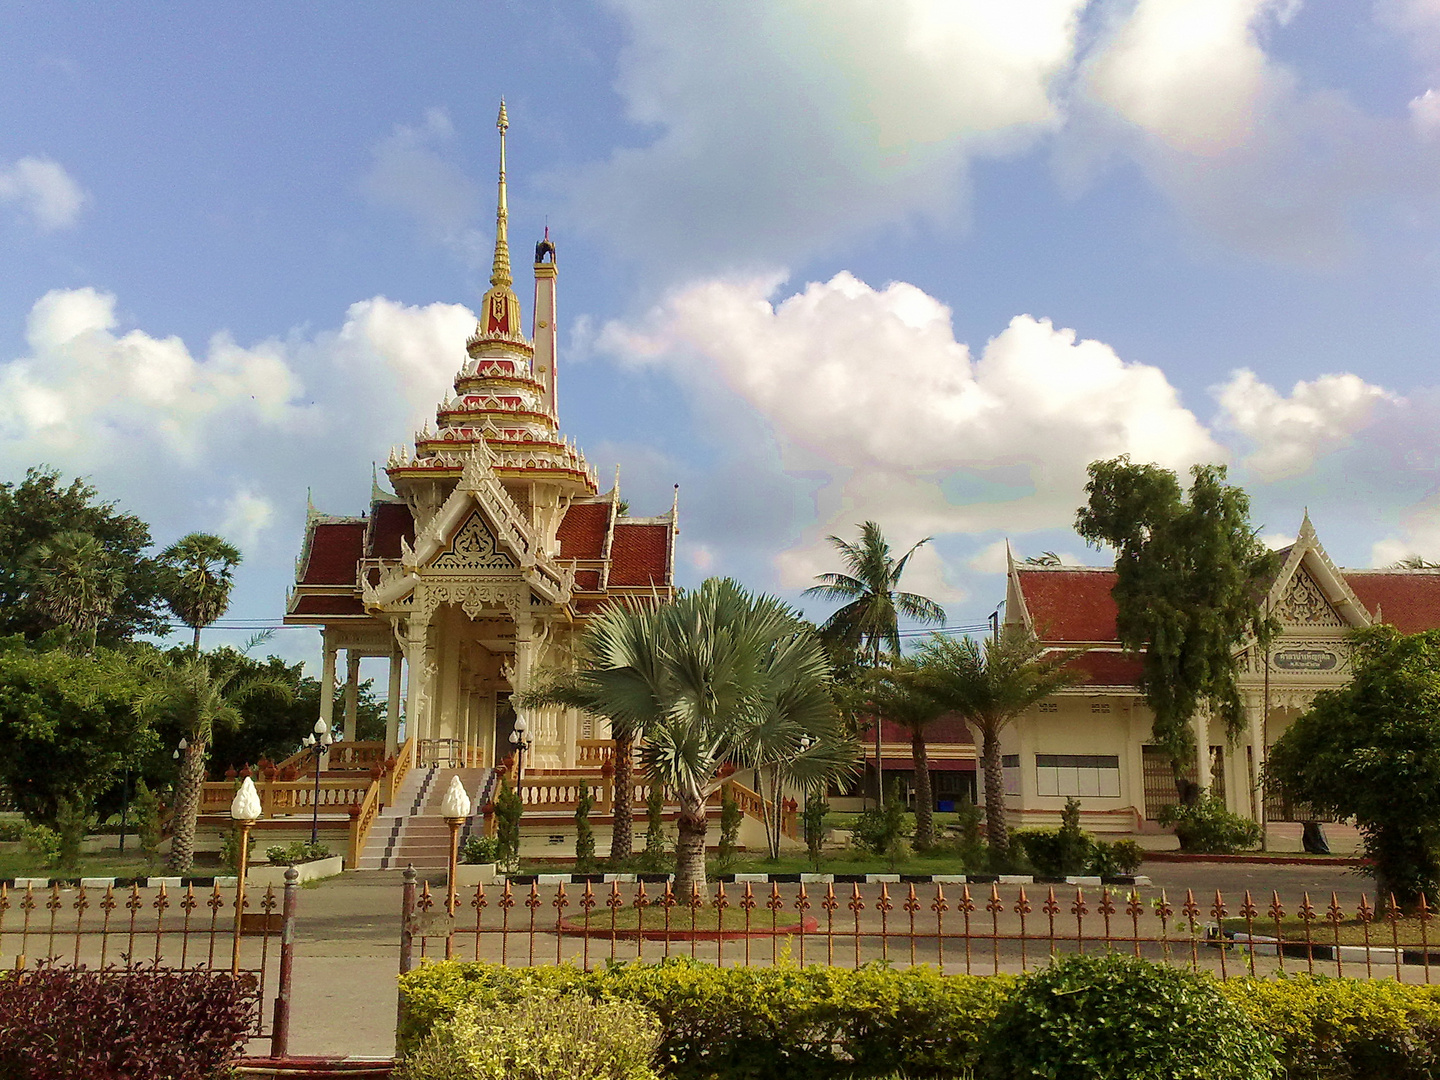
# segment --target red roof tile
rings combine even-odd
[[[1412,633],[1440,627],[1440,571],[1354,571],[1344,570],[1342,575],[1373,617],[1378,606],[1382,622],[1391,624],[1404,633]]]
[[[629,524],[617,522],[612,548],[609,582],[610,586],[626,586],[669,585],[670,571],[668,564],[670,526],[666,524],[652,525]]]
[[[1116,641],[1117,607],[1111,593],[1116,581],[1115,572],[1107,570],[1033,570],[1019,569],[1016,575],[1037,635],[1044,641],[1072,642]]]
[[[358,561],[363,557],[367,523],[363,520],[338,522],[320,522],[313,526],[308,558],[299,584],[316,585],[355,585]]]
[[[370,557],[397,559],[401,557],[400,540],[413,545],[415,537],[414,521],[409,506],[403,503],[378,502],[373,506],[369,533]]]
[[[949,744],[974,745],[975,741],[965,721],[957,715],[946,715],[929,724],[924,732],[927,745]],[[882,742],[909,742],[911,737],[910,730],[889,720],[881,720]]]
[[[1083,682],[1091,685],[1114,686],[1138,685],[1143,672],[1143,662],[1139,656],[1122,652],[1088,651],[1074,658],[1070,665],[1084,674]]]
[[[315,615],[319,616],[342,615],[365,615],[364,608],[359,598],[354,596],[316,595],[298,596],[291,614],[296,615]]]
[[[584,503],[572,505],[568,510],[557,533],[560,544],[559,557],[569,559],[598,559],[603,557],[605,536],[607,531],[611,507],[610,503]]]

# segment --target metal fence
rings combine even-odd
[[[119,971],[152,964],[167,969],[228,970],[253,992],[252,1039],[270,1038],[274,1055],[282,1057],[288,1044],[290,991],[298,884],[289,880],[279,891],[273,886],[246,891],[236,912],[237,888],[216,883],[210,887],[128,886],[61,886],[12,888],[0,882],[0,969],[22,970],[35,964]]]
[[[454,894],[434,893],[408,872],[402,902],[401,971],[411,970],[421,958],[484,959],[515,966],[573,962],[584,967],[624,960],[652,961],[679,955],[723,966],[793,963],[852,967],[875,961],[896,966],[927,964],[949,973],[1020,973],[1043,965],[1057,953],[1113,950],[1227,977],[1299,971],[1355,977],[1391,977],[1408,982],[1431,983],[1433,912],[1423,903],[1406,913],[1391,902],[1379,911],[1364,898],[1347,907],[1334,895],[1318,906],[1307,895],[1287,904],[1276,892],[1258,901],[1250,894],[1206,897],[1122,886],[895,883],[822,883],[719,884],[679,896],[670,883],[590,882],[573,885],[479,885]]]

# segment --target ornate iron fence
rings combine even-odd
[[[0,883],[0,967],[21,970],[35,964],[116,971],[149,964],[172,969],[228,970],[253,990],[255,1004],[251,1038],[270,1038],[275,1056],[283,1056],[288,1045],[290,992],[298,883],[288,875],[283,888],[247,889],[236,912],[237,888],[216,883],[208,888],[133,885],[13,887]],[[273,1005],[267,1016],[266,995],[273,994]]]
[[[985,974],[1027,971],[1060,952],[1109,949],[1227,977],[1296,971],[1430,983],[1432,964],[1440,966],[1440,951],[1431,953],[1433,913],[1423,902],[1407,913],[1390,901],[1379,911],[1365,898],[1347,907],[1332,893],[1328,904],[1314,904],[1307,892],[1297,902],[1214,893],[1213,898],[1126,886],[959,884],[887,882],[724,884],[679,896],[670,883],[595,881],[580,884],[498,883],[437,895],[407,870],[402,913],[401,972],[409,970],[423,957],[485,959],[518,966],[568,962],[583,965],[684,955],[723,966],[798,963],[856,966],[875,961],[896,965],[930,964],[943,972]]]

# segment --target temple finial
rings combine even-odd
[[[500,135],[500,161],[498,186],[497,231],[491,280],[491,286],[509,288],[512,282],[508,245],[508,211],[506,181],[506,135],[509,125],[505,104],[502,98],[496,125]]]

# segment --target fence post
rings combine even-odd
[[[288,1039],[290,1019],[296,920],[299,886],[299,872],[292,866],[286,870],[283,898],[281,940],[277,994],[274,1009],[271,1056],[282,1060],[288,1056]]]
[[[414,934],[413,930],[416,907],[418,875],[412,863],[403,871],[402,916],[399,969],[402,975],[410,971],[414,965]],[[397,1041],[404,1017],[404,998],[402,992],[397,999]]]

